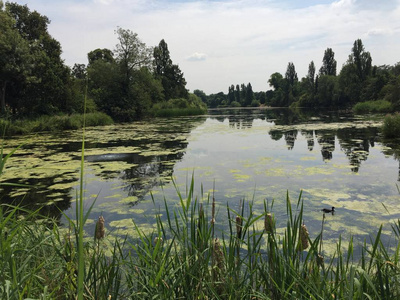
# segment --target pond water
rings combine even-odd
[[[324,229],[324,248],[335,244],[340,235],[345,239],[352,235],[359,241],[374,235],[380,225],[384,225],[385,242],[391,243],[391,223],[400,217],[400,197],[397,187],[399,179],[399,141],[384,141],[379,134],[383,116],[355,116],[341,112],[294,112],[284,109],[239,109],[235,110],[212,110],[205,116],[154,120],[113,126],[89,128],[85,131],[85,201],[87,207],[97,198],[86,230],[90,235],[94,229],[94,222],[100,214],[104,215],[109,234],[132,235],[133,221],[150,231],[155,227],[155,212],[163,214],[164,197],[172,210],[179,203],[175,184],[183,194],[194,175],[195,195],[204,202],[209,194],[215,197],[219,210],[217,224],[227,224],[225,212],[227,204],[237,211],[242,200],[246,203],[252,201],[256,212],[262,214],[265,200],[270,204],[274,202],[273,210],[280,228],[286,225],[286,194],[296,204],[301,192],[304,203],[304,220],[313,238],[321,230],[322,208],[336,206],[336,214],[326,214]],[[42,212],[58,219],[61,225],[68,223],[59,210],[74,219],[80,166],[82,131],[67,131],[62,133],[44,133],[7,139],[4,144],[6,154],[18,145],[24,144],[8,161],[0,182],[26,184],[24,187],[1,186],[0,201],[4,203],[20,203],[33,207],[43,206]]]

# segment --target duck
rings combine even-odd
[[[325,213],[332,213],[332,215],[335,211],[335,207],[330,208],[332,209],[325,208],[324,207],[321,211]]]

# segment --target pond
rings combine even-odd
[[[391,244],[391,224],[400,217],[400,197],[397,187],[399,179],[399,141],[386,141],[379,135],[383,116],[355,116],[346,112],[302,111],[295,112],[285,109],[236,109],[232,110],[211,110],[207,116],[161,119],[103,127],[87,128],[85,132],[85,202],[87,208],[96,199],[87,227],[88,234],[92,234],[95,220],[101,214],[105,217],[109,234],[132,235],[133,221],[146,230],[154,230],[156,213],[163,215],[164,198],[171,209],[179,205],[176,187],[184,194],[193,176],[195,184],[195,195],[203,202],[214,195],[219,211],[216,224],[226,225],[226,205],[237,211],[241,202],[252,202],[254,210],[261,215],[265,203],[272,204],[278,227],[283,228],[286,223],[286,199],[287,193],[295,206],[300,194],[304,203],[304,220],[313,238],[321,231],[322,208],[336,207],[335,215],[327,214],[324,227],[324,251],[332,250],[340,236],[346,240],[352,234],[359,243],[375,234],[382,223],[385,243]],[[0,201],[4,203],[22,203],[31,207],[43,207],[42,212],[56,218],[63,227],[68,223],[61,212],[74,219],[81,155],[82,131],[68,131],[61,133],[45,133],[5,139],[5,154],[19,145],[24,144],[8,161],[0,182],[24,184],[23,187],[1,186]]]

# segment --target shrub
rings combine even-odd
[[[393,138],[400,137],[400,114],[398,113],[397,113],[393,115],[387,115],[384,119],[382,130],[384,137],[389,138]]]
[[[240,103],[236,101],[232,101],[230,105],[232,107],[241,107],[241,104]]]
[[[253,107],[259,107],[260,106],[260,102],[258,100],[254,100],[252,101],[250,106]]]
[[[393,111],[392,105],[389,101],[383,100],[378,100],[374,101],[358,102],[353,108],[354,112],[359,114],[364,113],[385,113]]]

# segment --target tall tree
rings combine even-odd
[[[238,83],[235,88],[235,101],[239,103],[241,103],[240,88]]]
[[[156,77],[161,80],[164,89],[165,99],[168,100],[174,98],[188,98],[188,92],[186,88],[186,81],[181,70],[178,65],[173,64],[170,55],[167,44],[163,38],[157,47],[155,47],[153,52],[154,60],[154,73]]]
[[[32,59],[29,52],[29,46],[28,42],[24,40],[15,28],[15,22],[3,9],[2,3],[0,1],[0,81],[0,88],[1,92],[0,99],[0,113],[4,113],[6,110],[6,95],[7,85],[14,82],[20,82],[26,80],[30,70],[30,62]]]
[[[285,101],[287,106],[290,106],[295,100],[296,88],[298,81],[297,72],[296,72],[294,64],[292,62],[288,62],[287,70],[285,74],[286,85],[285,90]]]
[[[229,85],[228,92],[228,104],[230,104],[235,101],[235,88],[233,84],[230,87]]]
[[[350,63],[355,64],[357,72],[357,74],[361,81],[363,81],[371,74],[372,66],[372,59],[370,53],[367,51],[365,51],[364,46],[361,39],[358,39],[354,42],[351,55],[349,56],[348,63]]]
[[[119,64],[124,75],[124,84],[123,88],[127,94],[128,92],[130,83],[133,82],[133,75],[135,70],[138,70],[142,67],[150,67],[152,60],[152,49],[146,46],[146,44],[140,40],[137,34],[128,29],[123,29],[118,27],[116,31],[118,42],[114,51],[116,57],[115,58],[116,62]]]
[[[289,85],[289,86],[293,87],[298,81],[298,78],[297,73],[294,66],[293,62],[289,62],[287,68],[285,75],[285,79],[286,79]]]
[[[335,54],[331,48],[327,48],[324,53],[324,56],[322,62],[323,63],[319,71],[319,74],[322,75],[329,75],[336,76],[337,63],[334,57],[334,53]]]
[[[14,98],[18,101],[17,105],[19,113],[34,114],[48,114],[67,109],[69,101],[71,101],[69,88],[70,86],[70,71],[61,58],[61,47],[59,42],[52,38],[47,29],[47,27],[50,22],[48,18],[35,11],[31,12],[29,8],[25,5],[20,5],[16,3],[6,3],[6,11],[15,21],[15,28],[23,39],[29,44],[29,52],[32,58],[31,65],[30,80],[25,82],[21,81],[14,83]]]
[[[312,94],[315,90],[315,65],[313,61],[311,61],[309,65],[308,71],[307,78],[308,85],[311,92]]]
[[[246,91],[245,106],[250,106],[252,102],[254,99],[254,94],[251,83],[247,83],[249,84],[246,87]]]

